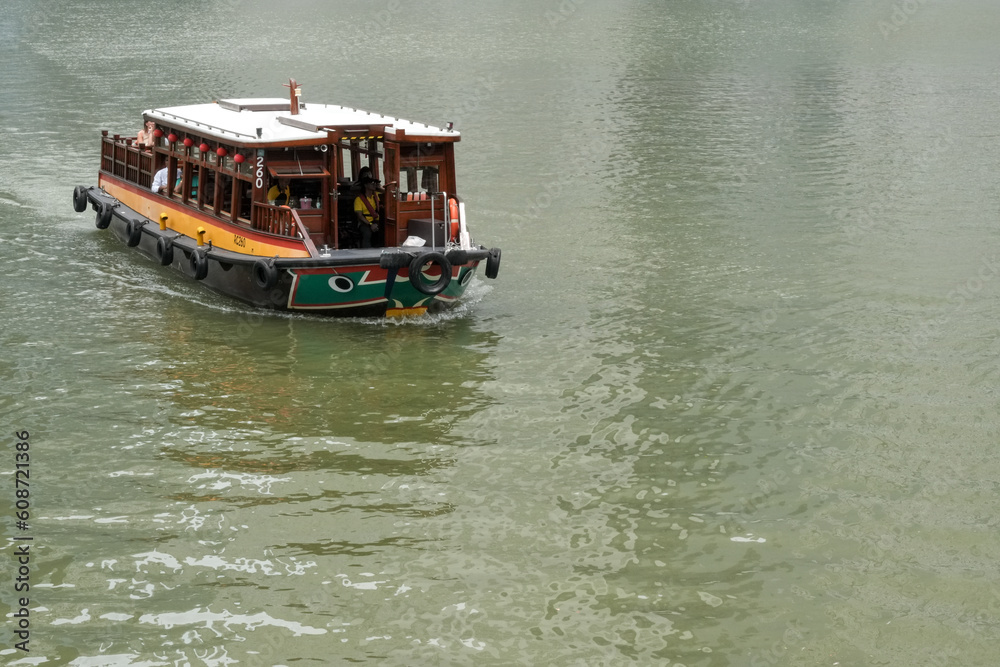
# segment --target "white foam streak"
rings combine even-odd
[[[188,479],[189,484],[203,480],[215,480],[214,484],[202,484],[197,488],[209,488],[213,490],[220,490],[231,487],[234,481],[243,486],[257,487],[257,491],[262,495],[271,495],[271,485],[275,483],[291,481],[291,478],[280,478],[269,475],[258,475],[246,473],[240,474],[212,471],[206,472],[194,475]]]
[[[169,630],[176,626],[189,625],[198,625],[212,631],[218,636],[223,636],[215,627],[216,623],[222,625],[228,632],[232,626],[241,626],[248,631],[267,626],[284,628],[292,632],[294,636],[326,634],[327,630],[304,625],[294,622],[275,618],[264,612],[251,615],[235,615],[228,611],[212,612],[197,607],[187,612],[170,612],[159,614],[147,614],[140,617],[139,623],[156,625]]]

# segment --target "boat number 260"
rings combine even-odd
[[[263,188],[264,182],[264,156],[258,154],[256,164],[256,170],[255,174],[256,178],[255,187],[259,189]]]

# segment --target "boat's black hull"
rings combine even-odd
[[[78,188],[74,196],[75,206],[81,211],[81,198],[95,210],[97,226],[108,230],[125,244],[158,263],[202,284],[207,288],[261,308],[336,316],[358,317],[417,314],[445,310],[456,304],[474,275],[481,261],[499,262],[498,252],[479,247],[470,250],[417,248],[363,249],[332,250],[318,257],[263,257],[199,245],[195,239],[168,229],[132,210],[99,188]]]

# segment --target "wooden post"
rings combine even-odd
[[[290,88],[290,115],[299,115],[299,97],[301,94],[301,89],[298,85],[295,79],[289,79],[289,84],[284,84]]]

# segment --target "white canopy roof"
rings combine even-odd
[[[286,98],[223,99],[214,103],[158,108],[145,111],[144,117],[205,136],[243,144],[268,144],[314,140],[320,144],[328,137],[325,128],[348,128],[384,124],[389,135],[403,130],[406,135],[459,139],[460,132],[341,106],[309,103],[301,103],[298,115],[290,114],[290,101]]]

